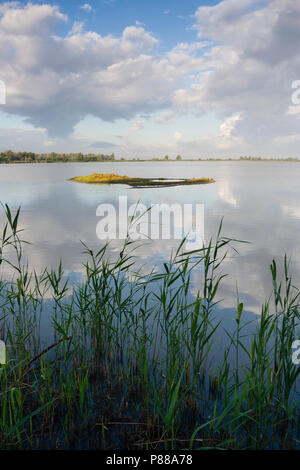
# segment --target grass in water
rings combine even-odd
[[[137,270],[134,282],[125,275],[134,267],[133,242],[127,239],[117,260],[111,262],[106,245],[96,253],[86,247],[85,281],[74,287],[65,279],[62,264],[55,270],[46,269],[41,273],[30,271],[22,256],[23,243],[18,225],[20,210],[13,215],[8,206],[4,206],[5,217],[0,244],[0,266],[8,265],[14,273],[10,281],[2,279],[0,283],[0,337],[7,345],[7,361],[0,369],[0,448],[5,449],[265,449],[299,448],[299,409],[297,393],[297,379],[300,369],[292,360],[292,348],[299,322],[299,292],[292,286],[288,263],[285,258],[283,280],[279,280],[275,261],[270,264],[274,296],[262,306],[261,315],[250,338],[246,336],[247,323],[244,319],[244,305],[237,301],[234,333],[229,333],[223,359],[214,371],[208,366],[210,353],[219,346],[215,337],[223,325],[216,318],[217,291],[223,278],[221,267],[228,251],[235,241],[221,235],[221,231],[202,249],[187,253],[183,251],[184,240],[160,271],[142,276]],[[195,298],[189,296],[192,272],[197,269],[202,271],[202,280]],[[247,361],[241,361],[241,354],[247,357]]]

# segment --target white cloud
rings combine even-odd
[[[300,51],[298,46],[300,38],[300,3],[292,0],[280,0],[253,2],[249,0],[224,0],[212,7],[199,7],[195,16],[197,22],[195,26],[198,31],[199,38],[209,38],[216,44],[205,53],[205,59],[210,69],[199,77],[192,89],[178,90],[175,97],[175,104],[178,108],[187,107],[205,113],[212,110],[225,119],[242,111],[243,118],[238,127],[239,134],[254,148],[266,148],[266,143],[271,146],[276,136],[299,132],[299,122],[291,115],[293,111],[287,113],[291,100],[291,83],[300,76]]]
[[[6,33],[9,39],[12,34],[18,36],[24,37],[29,36],[44,36],[52,32],[55,25],[60,21],[66,21],[67,17],[59,11],[58,7],[45,4],[43,5],[34,5],[29,3],[23,8],[19,7],[17,2],[13,2],[13,7],[7,3],[2,6],[1,11],[2,15],[0,23],[1,27],[1,36]]]
[[[231,136],[232,132],[234,129],[237,122],[242,119],[241,113],[231,117],[226,120],[220,127],[220,136],[223,137],[228,138]]]
[[[75,21],[73,24],[72,28],[69,34],[70,36],[80,34],[83,32],[84,24],[84,22]]]
[[[181,141],[182,137],[182,133],[177,131],[176,131],[173,136],[175,143],[177,144]]]
[[[275,153],[287,156],[298,155],[299,109],[291,106],[292,82],[300,78],[300,3],[293,0],[224,0],[213,6],[199,7],[195,13],[194,26],[198,39],[192,42],[176,44],[170,51],[158,54],[159,40],[139,24],[126,27],[120,36],[107,35],[103,36],[93,31],[85,31],[82,23],[75,23],[67,36],[57,36],[57,27],[69,19],[56,6],[28,4],[24,6],[16,2],[0,3],[0,79],[6,82],[7,94],[6,112],[26,118],[35,127],[47,129],[50,136],[66,136],[85,116],[92,115],[111,122],[121,118],[137,121],[139,115],[144,119],[153,113],[161,113],[156,122],[168,122],[175,116],[193,113],[197,116],[215,113],[222,123],[218,134],[194,139],[189,142],[180,141],[181,149],[218,153],[224,150],[240,154]]]
[[[88,13],[93,11],[93,9],[91,5],[87,3],[86,3],[82,5],[81,4],[80,8],[85,11],[88,12]]]
[[[66,38],[55,35],[57,24],[67,19],[56,6],[28,4],[24,7],[6,8],[0,18],[0,78],[7,83],[7,112],[23,116],[34,126],[48,129],[50,135],[65,135],[71,132],[76,124],[87,115],[94,115],[108,121],[112,121],[118,118],[132,119],[140,112],[146,114],[170,106],[173,90],[176,82],[180,77],[176,75],[175,68],[168,59],[151,53],[159,41],[142,27],[126,26],[120,38],[111,35],[103,36],[91,31],[84,32],[82,23],[75,23]]]
[[[140,120],[137,120],[132,123],[132,129],[133,131],[137,131],[143,128],[144,126],[144,121]]]

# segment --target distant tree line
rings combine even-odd
[[[282,157],[276,158],[265,158],[261,157],[245,156],[241,156],[238,158],[232,158],[228,157],[220,158],[200,158],[197,160],[204,161],[290,161],[299,162],[299,160],[300,159],[291,157],[285,158],[280,158]]]
[[[299,158],[267,158],[247,156],[241,156],[238,158],[230,158],[226,157],[222,158],[218,157],[218,158],[205,157],[199,158],[188,158],[178,155],[174,158],[167,155],[163,157],[155,157],[151,159],[137,158],[126,159],[124,158],[116,159],[114,153],[108,154],[96,154],[92,153],[86,154],[80,153],[58,153],[54,152],[46,153],[20,152],[14,152],[10,150],[0,152],[0,163],[34,163],[69,162],[100,162],[123,161],[129,162],[158,161],[160,162],[165,161],[205,161],[299,161]]]
[[[35,163],[44,162],[48,163],[55,162],[97,162],[114,161],[115,157],[114,153],[108,155],[102,154],[95,154],[91,153],[87,154],[79,153],[57,153],[53,152],[47,153],[19,152],[14,152],[10,150],[5,150],[7,151],[0,152],[0,163]]]

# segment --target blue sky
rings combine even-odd
[[[292,0],[202,0],[170,0],[146,2],[135,0],[64,1],[0,2],[0,81],[6,85],[6,104],[0,104],[0,149],[72,152],[113,152],[120,157],[153,157],[182,154],[187,157],[222,157],[246,155],[298,157],[300,106],[292,102],[292,83],[300,77],[300,52],[298,47],[300,36],[300,5]]]
[[[61,2],[53,1],[47,3],[61,6],[61,10],[68,14],[70,20],[67,28],[61,28],[62,33],[67,32],[72,21],[86,21],[88,28],[99,33],[104,35],[108,34],[117,35],[121,34],[125,27],[131,24],[138,22],[142,23],[146,29],[151,31],[159,38],[161,50],[167,50],[179,42],[195,40],[195,33],[191,29],[193,25],[192,18],[197,8],[201,5],[214,5],[219,2],[208,0],[209,1],[190,0],[186,1],[178,0],[151,1],[131,0],[92,0],[86,3],[91,6],[92,10],[85,10],[81,8],[86,2],[74,0]],[[41,4],[46,2],[35,2]]]

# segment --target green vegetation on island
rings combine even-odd
[[[98,173],[94,173],[87,176],[77,176],[70,179],[69,181],[73,181],[82,183],[95,184],[125,184],[134,187],[142,188],[145,187],[165,187],[172,186],[185,185],[206,184],[216,182],[211,178],[203,178],[181,179],[157,178],[147,178],[137,177],[121,176],[113,173],[107,174]]]

